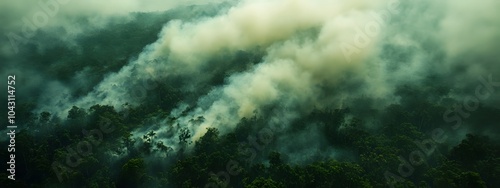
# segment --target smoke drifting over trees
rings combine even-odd
[[[159,1],[74,1],[44,0],[37,3],[22,1],[0,3],[1,32],[5,34],[0,40],[1,75],[16,75],[16,121],[18,126],[16,182],[3,178],[2,184],[15,186],[122,187],[381,187],[415,186],[442,187],[498,186],[499,148],[500,78],[500,12],[500,2],[486,0],[474,1],[330,0]],[[0,121],[7,122],[6,116],[1,116]],[[7,88],[6,83],[1,82],[0,87]]]

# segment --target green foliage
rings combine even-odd
[[[8,181],[6,172],[1,174],[0,184],[9,187],[171,187],[204,187],[208,185],[235,187],[385,187],[388,183],[384,175],[388,171],[397,176],[403,176],[398,172],[402,159],[407,161],[412,152],[421,150],[414,142],[430,139],[433,130],[443,124],[442,116],[446,109],[436,98],[435,94],[428,94],[433,88],[402,86],[397,93],[401,98],[401,102],[381,109],[315,109],[290,123],[283,133],[272,132],[275,137],[301,132],[313,126],[320,132],[316,135],[324,139],[325,147],[349,153],[346,157],[331,157],[315,158],[303,163],[292,163],[290,159],[294,157],[281,149],[279,143],[264,144],[258,141],[262,148],[258,149],[252,144],[247,143],[249,136],[253,136],[268,125],[272,114],[257,114],[250,118],[242,118],[234,130],[220,130],[208,127],[205,134],[192,143],[193,133],[176,117],[171,117],[170,112],[185,95],[179,89],[183,84],[159,83],[151,92],[151,97],[139,106],[123,105],[123,111],[112,106],[96,104],[88,109],[73,106],[65,118],[56,117],[57,112],[46,111],[34,113],[36,105],[29,103],[19,105],[20,124],[26,124],[16,136],[16,153],[16,182]],[[479,133],[469,134],[455,146],[445,142],[437,145],[433,154],[423,155],[422,164],[412,166],[414,171],[393,187],[497,187],[500,183],[500,147],[493,131],[489,137]],[[481,107],[466,123],[477,126],[497,125],[499,109]],[[180,142],[178,149],[163,140],[164,132],[147,130],[144,134],[144,124],[155,118],[167,120],[161,125],[180,133],[172,137]],[[92,150],[90,155],[77,154],[81,159],[76,166],[67,165],[68,148],[76,151],[81,143],[91,142],[90,138],[99,139],[99,143],[92,143]],[[62,71],[74,72],[81,68],[67,65],[51,65],[55,72]],[[59,162],[67,171],[62,172],[63,181],[59,181],[52,166],[53,162]],[[204,116],[193,117],[187,122],[196,126],[205,121]],[[103,138],[85,135],[93,130],[100,130]],[[224,83],[224,75],[217,74],[213,79],[220,84]],[[448,93],[445,87],[434,89],[442,95]],[[113,41],[107,41],[97,49],[111,45]],[[235,60],[250,58],[247,54],[243,54]],[[131,30],[122,35],[131,36],[135,32]],[[0,156],[8,156],[6,150],[1,150]],[[186,109],[181,115],[187,115],[191,109]],[[358,103],[371,103],[366,98]],[[117,66],[126,62],[116,62],[112,66]],[[138,130],[144,135],[133,135]],[[95,36],[99,39],[113,36]],[[98,70],[97,63],[90,68]],[[486,130],[498,130],[494,127]],[[8,145],[5,140],[1,145]],[[69,76],[62,73],[61,77]],[[451,130],[443,126],[446,131]]]
[[[140,158],[133,158],[135,159],[131,159],[122,166],[118,183],[118,187],[137,187],[143,183],[145,179],[144,179],[146,175],[146,168],[144,160]]]
[[[254,180],[250,183],[249,184],[245,184],[244,188],[283,188],[285,187],[283,184],[276,182],[273,180],[269,178],[264,178],[260,177]]]
[[[68,116],[67,118],[71,120],[82,120],[87,115],[84,109],[81,109],[75,106],[74,105],[70,111],[69,109]]]
[[[455,162],[451,161],[446,161],[441,165],[435,168],[430,169],[427,174],[432,186],[439,187],[486,187],[486,185],[479,174],[480,173],[465,170],[459,165]]]

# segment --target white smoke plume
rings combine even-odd
[[[110,74],[85,97],[70,100],[63,96],[52,98],[44,103],[64,114],[73,105],[87,108],[95,104],[113,105],[118,108],[125,103],[135,105],[140,104],[142,98],[133,98],[134,92],[148,90],[147,81],[152,80],[169,83],[174,76],[189,77],[193,84],[182,87],[185,93],[194,90],[210,78],[203,74],[218,68],[236,66],[227,63],[210,60],[233,55],[239,51],[263,50],[265,55],[262,61],[242,72],[228,76],[223,85],[214,88],[198,99],[196,106],[185,116],[177,117],[181,127],[187,127],[193,134],[192,141],[196,140],[205,133],[207,127],[218,127],[222,132],[232,130],[241,118],[263,114],[266,107],[278,104],[290,107],[286,114],[274,123],[285,124],[293,119],[297,113],[308,112],[315,108],[325,108],[342,105],[346,98],[365,96],[381,99],[387,104],[398,101],[394,94],[395,86],[406,83],[417,83],[430,74],[450,75],[457,67],[466,67],[465,72],[454,75],[453,79],[460,81],[452,84],[463,88],[476,81],[476,76],[499,72],[498,54],[500,22],[495,15],[499,6],[497,2],[485,0],[479,2],[468,0],[458,2],[449,0],[437,2],[425,0],[415,2],[388,0],[348,0],[248,0],[243,1],[213,17],[204,17],[188,21],[178,20],[167,22],[159,35],[157,41],[147,46],[141,54],[118,72]],[[124,12],[137,11],[136,7],[155,11],[155,7],[143,6],[137,1],[122,6]],[[193,123],[188,121],[199,116],[205,117],[202,122]],[[110,12],[110,6],[100,7],[96,11]],[[475,14],[463,14],[470,11]],[[178,4],[172,3],[171,8]],[[478,62],[463,62],[473,60]]]

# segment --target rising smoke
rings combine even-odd
[[[444,83],[453,89],[448,95],[460,100],[477,85],[479,76],[500,78],[499,68],[500,22],[496,11],[500,6],[500,2],[487,0],[439,1],[355,0],[351,1],[335,0],[270,0],[214,1],[203,3],[195,1],[180,2],[152,0],[148,1],[108,1],[97,1],[83,2],[70,1],[60,7],[60,12],[45,28],[41,28],[35,36],[49,35],[58,29],[63,31],[59,41],[66,44],[78,54],[80,37],[93,30],[98,31],[115,22],[130,22],[135,19],[129,12],[169,11],[181,15],[157,24],[163,25],[154,40],[140,48],[136,56],[125,56],[119,67],[104,74],[93,82],[81,81],[93,73],[91,69],[83,67],[70,77],[73,81],[69,83],[44,73],[38,73],[36,68],[44,65],[29,66],[34,63],[19,59],[9,51],[9,45],[2,45],[3,60],[16,63],[0,72],[22,72],[33,75],[26,83],[26,91],[41,92],[35,99],[38,111],[49,111],[62,118],[66,117],[68,110],[75,106],[87,109],[95,104],[110,105],[119,109],[125,104],[138,105],[145,100],[158,83],[177,85],[182,94],[198,92],[193,98],[177,104],[170,116],[176,118],[175,126],[155,126],[147,125],[134,133],[138,137],[150,130],[160,132],[178,132],[185,127],[193,134],[190,141],[195,141],[203,135],[208,127],[216,127],[223,133],[233,130],[242,118],[267,115],[272,106],[280,105],[288,108],[275,112],[280,115],[267,124],[289,124],[303,114],[307,114],[316,109],[336,108],[344,106],[355,106],[357,98],[364,97],[376,100],[371,106],[362,106],[358,108],[383,108],[389,104],[401,102],[396,90],[398,86],[406,84],[424,86],[434,82],[426,82],[431,77],[440,78],[433,84]],[[9,3],[3,8],[18,13],[34,12],[38,9],[35,5],[26,6],[19,3]],[[249,63],[225,60],[235,58],[241,52],[260,54],[255,63]],[[227,73],[222,83],[210,85],[214,78],[211,73]],[[498,106],[500,98],[498,92],[483,103],[492,106]],[[1,31],[6,32],[22,27],[22,22],[8,23]],[[84,86],[86,94],[74,96],[75,84]],[[42,54],[47,44],[34,41],[33,47]],[[172,145],[176,145],[176,136],[160,138]],[[308,134],[297,134],[301,139],[318,131],[313,128],[307,128]],[[72,63],[68,60],[59,60],[46,65],[53,68],[56,64]],[[72,23],[78,18],[86,18],[85,27]],[[187,14],[192,9],[203,11],[207,14]],[[159,119],[160,124],[172,124],[166,119]],[[203,121],[189,121],[203,116]],[[311,143],[310,139],[302,139],[304,144]],[[285,142],[286,138],[279,136],[278,141]],[[12,17],[23,17],[15,15],[0,11]],[[239,71],[231,71],[236,67],[244,67]],[[40,80],[47,80],[40,89]],[[121,45],[115,41],[112,45]]]

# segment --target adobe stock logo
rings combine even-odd
[[[416,148],[412,152],[408,154],[408,157],[398,156],[400,163],[398,167],[397,174],[387,170],[383,174],[389,187],[396,187],[396,185],[407,180],[415,172],[415,168],[420,166],[427,162],[429,158],[437,149],[439,144],[443,144],[449,138],[447,130],[451,131],[455,131],[463,125],[466,119],[470,117],[472,112],[476,111],[480,106],[482,102],[491,97],[496,90],[497,87],[500,87],[500,82],[493,80],[493,76],[490,74],[486,78],[482,76],[478,77],[480,82],[475,89],[474,95],[469,95],[464,98],[462,102],[454,105],[443,113],[443,120],[447,123],[455,123],[451,126],[447,125],[433,129],[430,133],[430,138],[422,140],[414,140]]]
[[[48,24],[50,18],[56,16],[59,11],[61,5],[67,4],[71,0],[51,0],[45,1],[41,0],[37,3],[40,9],[31,16],[31,20],[27,15],[20,20],[24,23],[21,29],[21,36],[14,32],[10,32],[5,35],[9,40],[13,50],[15,53],[19,53],[19,43],[25,44],[29,42],[29,39],[33,37],[38,29],[43,27]]]
[[[392,16],[399,14],[399,0],[391,0],[387,5],[385,10],[378,12],[370,12],[370,16],[375,19],[365,24],[364,28],[356,27],[356,33],[353,39],[353,45],[345,42],[341,44],[341,49],[345,59],[349,64],[352,60],[352,55],[361,53],[361,50],[369,46],[372,41],[372,39],[380,34],[383,25],[389,23]]]

